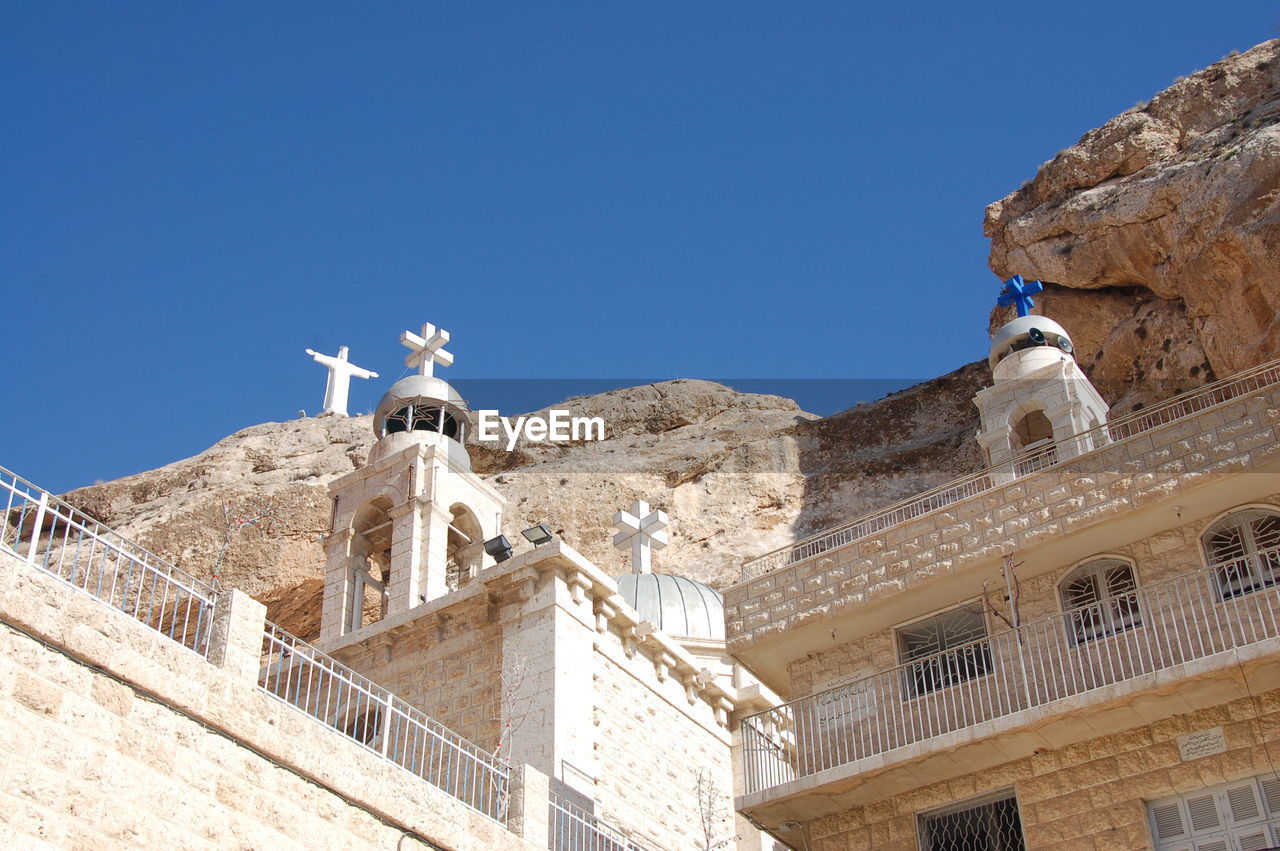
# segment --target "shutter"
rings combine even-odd
[[[1218,813],[1214,794],[1187,797],[1186,801],[1192,832],[1198,832],[1219,827],[1221,823]]]
[[[1232,821],[1236,823],[1252,821],[1257,819],[1262,814],[1256,796],[1254,783],[1250,782],[1249,784],[1229,788],[1226,793],[1226,798]]]
[[[1280,777],[1263,778],[1260,782],[1264,799],[1266,803],[1267,810],[1273,815],[1280,815]]]
[[[1240,851],[1264,851],[1273,847],[1267,830],[1263,825],[1259,827],[1238,831],[1233,835],[1236,845]]]
[[[1175,801],[1169,803],[1151,806],[1151,810],[1157,838],[1163,840],[1186,835],[1179,804]]]
[[[1280,831],[1280,776],[1273,775],[1223,785],[1148,804],[1148,813],[1151,820],[1155,851],[1269,851],[1279,847],[1275,839]]]

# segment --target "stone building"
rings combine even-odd
[[[730,726],[746,676],[725,656],[722,601],[717,591],[688,579],[644,572],[614,579],[541,526],[528,531],[531,544],[519,554],[502,535],[503,496],[472,472],[464,435],[470,414],[461,396],[441,378],[418,373],[394,383],[377,407],[372,424],[377,438],[366,464],[330,484],[333,508],[319,648],[483,749],[546,776],[563,823],[600,824],[644,848],[695,848],[718,842],[740,836],[743,848],[759,847],[759,833],[748,824],[734,825]],[[390,734],[377,706],[348,722],[374,748]]]
[[[614,849],[618,851],[773,846],[731,808],[734,777],[731,743],[737,715],[777,702],[725,654],[721,595],[690,579],[648,572],[648,549],[659,537],[666,516],[635,507],[634,534],[619,533],[640,554],[635,575],[613,578],[539,525],[519,552],[500,534],[504,497],[473,473],[464,440],[470,412],[453,387],[430,373],[448,336],[427,325],[411,358],[422,371],[393,384],[376,411],[369,463],[334,481],[320,638],[314,647],[265,620],[265,608],[242,593],[202,583],[8,471],[0,470],[0,734],[6,742],[10,800],[0,824],[6,847],[143,844],[152,847],[369,847]]]
[[[789,701],[743,719],[740,750],[745,777],[735,799],[738,810],[794,849],[1046,849],[1053,848],[1259,849],[1280,846],[1280,440],[1280,362],[1268,363],[1131,415],[1115,419],[1074,362],[1068,331],[1045,317],[1024,314],[996,333],[991,350],[994,384],[977,395],[989,468],[747,563],[742,581],[725,591],[729,652]]]

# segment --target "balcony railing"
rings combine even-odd
[[[548,848],[554,851],[649,851],[648,847],[639,843],[617,828],[599,819],[589,812],[567,800],[553,791],[550,796],[549,811],[549,834]]]
[[[1280,636],[1280,547],[1145,587],[1096,604],[1043,618],[745,718],[742,725],[746,792],[755,792],[1036,707],[1040,707],[1220,653]]]
[[[1088,431],[1052,442],[1014,463],[991,467],[972,473],[882,509],[866,514],[788,546],[750,560],[743,564],[741,576],[743,582],[877,534],[887,529],[1006,484],[1008,474],[1025,475],[1068,462],[1084,453],[1116,441],[1121,441],[1199,413],[1214,406],[1242,398],[1280,383],[1280,358],[1142,410],[1121,417]]]
[[[0,529],[0,547],[32,565],[76,587],[123,612],[199,654],[206,656],[216,594],[214,588],[177,568],[80,511],[6,469],[0,467],[0,500],[4,505]]]
[[[505,821],[509,795],[509,768],[500,759],[465,739],[380,686],[269,622],[264,632],[263,656],[258,685],[264,690],[495,820]]]

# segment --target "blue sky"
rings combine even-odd
[[[1032,176],[1039,165],[1088,130],[1196,69],[1276,35],[1280,13],[1272,3],[1126,2],[1052,4],[796,3],[6,3],[0,6],[0,301],[9,343],[1,380],[0,464],[56,491],[186,458],[239,428],[319,409],[325,374],[302,351],[350,345],[354,361],[384,376],[353,385],[352,410],[367,410],[402,369],[398,333],[429,320],[453,332],[457,366],[445,373],[466,390],[467,379],[594,379],[584,389],[665,377],[923,380],[985,355],[985,317],[999,284],[985,265],[982,209]],[[822,414],[856,403],[827,394],[801,401]],[[520,402],[480,400],[510,413]],[[881,388],[883,381],[829,386]]]

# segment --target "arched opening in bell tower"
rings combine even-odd
[[[473,511],[463,504],[455,504],[449,509],[452,516],[448,531],[446,553],[446,586],[451,591],[456,590],[475,578],[479,571],[483,556],[483,545],[484,535],[480,524]]]
[[[1018,474],[1023,475],[1051,465],[1056,462],[1057,456],[1054,444],[1054,429],[1047,415],[1040,408],[1028,411],[1015,421],[1011,427],[1010,441],[1018,469]]]
[[[388,593],[391,578],[392,520],[389,513],[393,504],[387,497],[379,497],[364,505],[356,514],[352,524],[349,577],[351,590],[345,615],[348,631],[353,631],[381,620],[387,614],[389,598]]]

